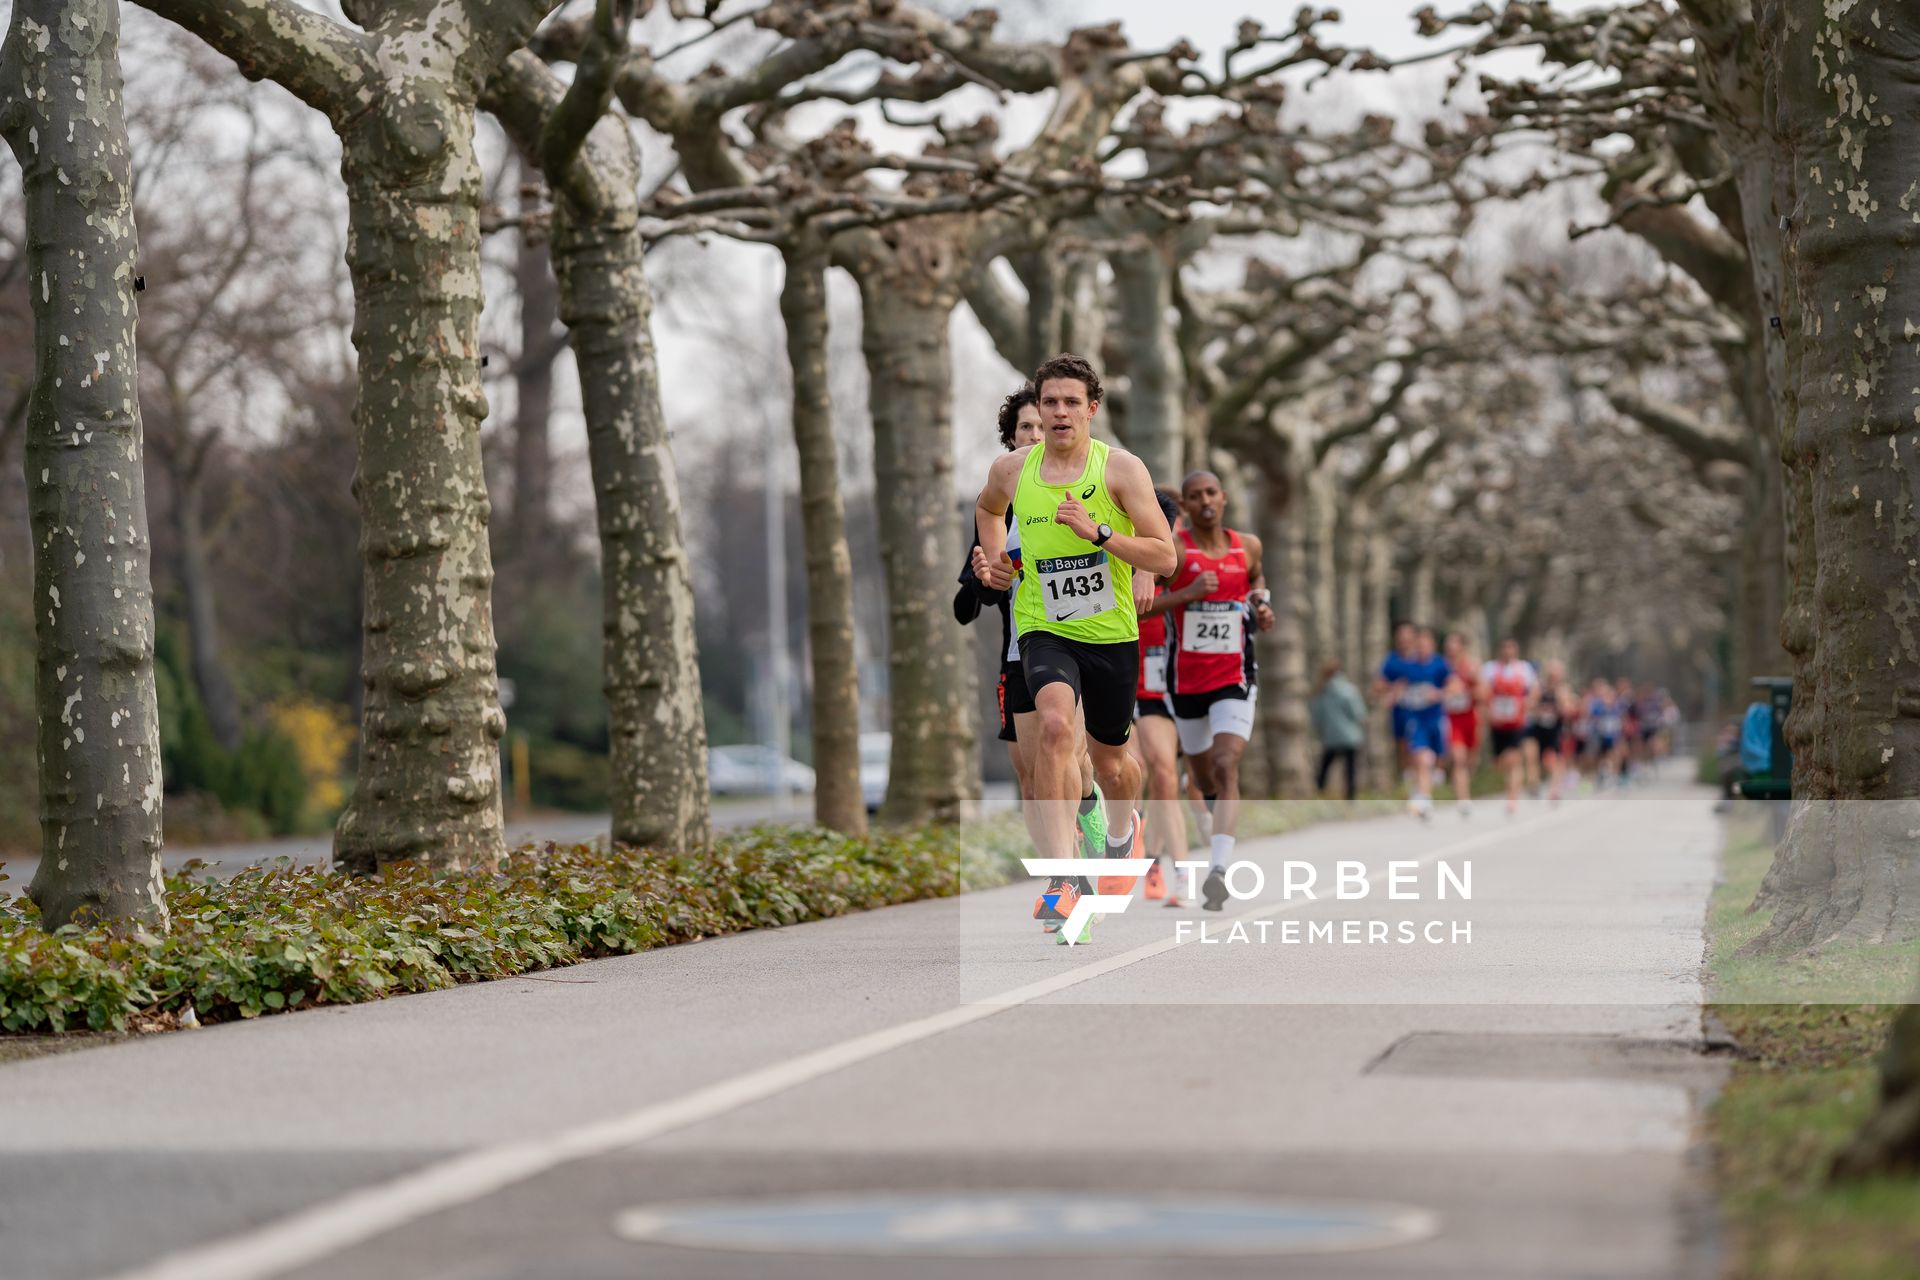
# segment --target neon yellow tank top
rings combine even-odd
[[[1049,632],[1086,643],[1137,642],[1138,624],[1131,597],[1132,567],[1053,521],[1058,506],[1070,495],[1079,500],[1095,524],[1107,523],[1119,534],[1133,534],[1133,523],[1113,500],[1104,480],[1110,446],[1092,439],[1086,468],[1073,484],[1044,484],[1039,477],[1045,445],[1031,446],[1023,465],[1012,504],[1020,541],[1021,575],[1015,599],[1015,617],[1019,632]]]

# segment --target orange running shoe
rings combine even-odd
[[[1121,875],[1117,876],[1100,876],[1095,878],[1096,892],[1101,895],[1121,896],[1130,894],[1139,877]],[[1127,858],[1143,859],[1147,856],[1144,847],[1144,821],[1137,810],[1131,814],[1131,839]],[[1111,844],[1105,852],[1107,857],[1114,857]]]
[[[1144,897],[1149,900],[1159,900],[1166,896],[1167,891],[1159,860],[1155,859],[1145,878]]]
[[[1079,900],[1080,893],[1072,878],[1053,877],[1035,903],[1033,917],[1041,921],[1044,933],[1057,933]]]

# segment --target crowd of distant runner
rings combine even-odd
[[[1479,759],[1483,726],[1493,764],[1504,774],[1507,812],[1517,812],[1523,791],[1557,805],[1571,782],[1586,774],[1602,789],[1647,773],[1670,753],[1680,712],[1666,690],[1649,687],[1637,692],[1630,680],[1594,677],[1583,693],[1568,679],[1564,663],[1549,660],[1543,670],[1521,657],[1517,640],[1502,640],[1496,658],[1479,663],[1463,635],[1449,635],[1441,648],[1431,628],[1403,622],[1394,631],[1393,648],[1374,677],[1373,692],[1388,703],[1398,765],[1406,782],[1409,811],[1424,819],[1432,816],[1437,776],[1449,776],[1460,813],[1471,814],[1471,774]]]
[[[1223,909],[1241,809],[1240,762],[1253,733],[1258,693],[1254,635],[1274,626],[1258,537],[1227,526],[1228,497],[1217,474],[1196,469],[1175,488],[1157,485],[1140,459],[1091,435],[1103,389],[1084,358],[1062,354],[1004,401],[997,422],[1002,448],[976,504],[976,538],[955,601],[956,619],[969,624],[990,604],[1000,611],[999,738],[1006,742],[1033,848],[1048,858],[1152,859],[1144,876],[1054,876],[1032,913],[1060,943],[1090,942],[1093,919],[1063,930],[1082,894],[1127,894],[1144,877],[1146,898],[1181,906],[1173,863],[1186,858],[1189,815],[1208,849],[1200,906]],[[1509,639],[1483,664],[1459,634],[1438,645],[1432,629],[1403,622],[1371,686],[1375,704],[1386,703],[1409,812],[1429,820],[1436,784],[1450,780],[1462,815],[1471,814],[1472,774],[1484,742],[1504,777],[1508,812],[1517,812],[1524,791],[1557,803],[1581,773],[1614,786],[1667,755],[1678,713],[1665,691],[1597,678],[1579,692],[1559,661],[1538,670]],[[1345,765],[1346,794],[1352,798],[1367,712],[1360,693],[1329,663],[1312,711],[1324,747],[1317,782],[1324,791],[1333,764]]]

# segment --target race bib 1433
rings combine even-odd
[[[1087,554],[1035,560],[1033,563],[1047,618],[1055,622],[1090,618],[1115,607],[1110,568],[1105,551],[1095,551]]]

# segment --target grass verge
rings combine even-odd
[[[1764,928],[1771,911],[1746,912],[1773,853],[1765,831],[1741,825],[1729,829],[1721,882],[1708,907],[1708,973],[1714,1011],[1741,1048],[1737,1062],[1710,1115],[1720,1204],[1729,1242],[1724,1275],[1746,1280],[1906,1280],[1920,1273],[1920,1181],[1887,1178],[1846,1185],[1829,1184],[1825,1175],[1834,1155],[1857,1130],[1877,1098],[1876,1061],[1899,1005],[1888,1002],[1829,1002],[1820,997],[1838,992],[1862,993],[1890,983],[1911,992],[1916,968],[1913,946],[1858,948],[1780,963],[1737,956],[1735,951]]]

